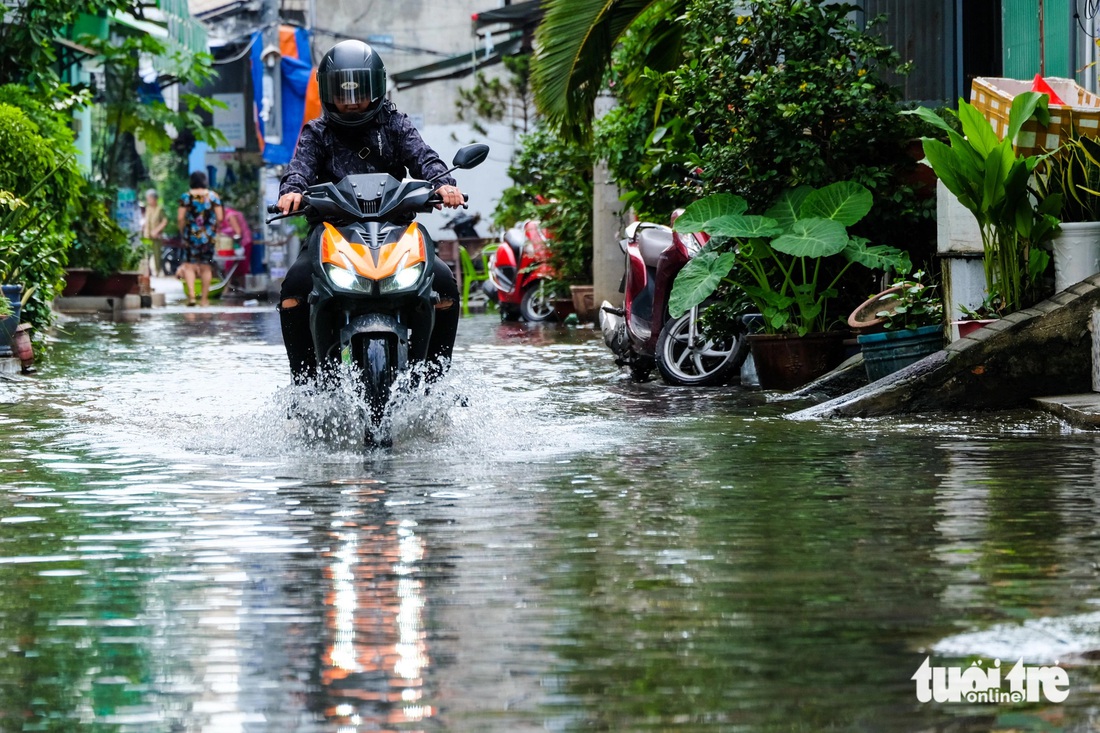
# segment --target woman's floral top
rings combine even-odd
[[[185,261],[203,263],[212,263],[215,251],[215,240],[217,232],[217,223],[216,208],[223,205],[218,194],[208,190],[205,196],[193,196],[189,191],[180,197],[180,206],[186,209],[185,224],[186,229],[182,234],[181,240],[186,252]]]

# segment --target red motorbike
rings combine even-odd
[[[742,332],[724,334],[720,337],[708,337],[699,326],[699,315],[709,305],[704,303],[675,319],[669,318],[668,301],[676,276],[689,260],[701,250],[709,239],[705,233],[681,234],[662,224],[635,222],[628,226],[620,245],[626,256],[626,267],[622,288],[624,299],[622,307],[616,307],[605,301],[601,305],[599,319],[605,342],[615,355],[617,365],[628,367],[634,381],[646,381],[655,365],[666,383],[679,386],[704,386],[724,384],[739,370],[748,353]]]
[[[519,223],[505,232],[502,243],[490,258],[489,280],[495,290],[502,320],[513,321],[521,318],[529,322],[547,321],[556,315],[548,283],[555,277],[555,271],[549,263],[550,253],[548,245],[549,235],[536,219]]]

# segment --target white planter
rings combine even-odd
[[[1064,223],[1060,225],[1061,231],[1052,241],[1052,245],[1055,270],[1055,290],[1059,292],[1100,271],[1100,222],[1083,222],[1081,223]]]

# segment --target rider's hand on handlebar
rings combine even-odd
[[[297,210],[301,204],[302,195],[299,193],[288,192],[280,197],[276,206],[284,215]]]
[[[465,204],[465,199],[461,191],[456,186],[448,185],[444,185],[437,190],[442,199],[442,204],[450,208],[456,208]]]

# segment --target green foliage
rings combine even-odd
[[[72,134],[52,110],[20,89],[0,86],[0,100],[12,100],[18,107],[0,101],[0,251],[0,283],[24,285],[22,319],[40,330],[52,321],[50,303],[63,286],[66,252],[72,239],[70,225],[83,183],[74,161]],[[56,137],[47,137],[40,134],[44,129]]]
[[[1049,120],[1047,95],[1029,92],[1014,97],[1005,139],[999,142],[990,122],[974,107],[960,98],[958,116],[962,132],[958,132],[930,110],[922,108],[914,111],[948,137],[950,145],[933,138],[924,138],[925,154],[934,171],[947,188],[976,218],[982,236],[987,293],[999,293],[1006,314],[1027,307],[1040,300],[1043,275],[1049,265],[1050,255],[1039,246],[1053,235],[1059,222],[1056,215],[1062,208],[1062,195],[1053,194],[1034,205],[1029,182],[1041,156],[1021,156],[1014,150],[1014,141],[1024,123],[1034,115],[1045,125]]]
[[[43,212],[43,219],[49,222],[52,229],[65,229],[68,223],[66,211],[76,203],[82,180],[75,161],[70,158],[74,151],[72,134],[66,129],[58,129],[59,138],[46,137],[24,109],[0,101],[0,189],[10,191],[23,198],[30,207]],[[28,103],[27,110],[33,110],[37,117],[47,117],[42,104],[34,104],[26,99],[19,104]],[[33,196],[27,193],[36,190]]]
[[[168,152],[172,143],[168,130],[188,130],[199,140],[214,148],[226,142],[219,130],[205,126],[202,115],[210,113],[222,103],[195,94],[181,93],[179,111],[172,109],[163,101],[145,98],[139,96],[138,67],[141,58],[156,57],[165,75],[159,82],[165,86],[184,81],[200,86],[213,77],[212,58],[207,54],[195,54],[146,34],[85,40],[103,56],[106,85],[102,104],[96,108],[96,116],[93,168],[98,179],[109,188],[133,186],[138,182],[127,181],[128,165],[127,152],[134,139],[143,144],[151,154]]]
[[[1061,198],[1061,208],[1055,213],[1062,222],[1091,222],[1100,221],[1100,142],[1088,137],[1078,136],[1067,140],[1056,150],[1048,156],[1044,156],[1037,168],[1035,182],[1038,195],[1041,201],[1058,194]]]
[[[64,68],[60,62],[62,47],[53,40],[57,37],[71,37],[70,30],[81,15],[104,16],[113,11],[129,11],[134,9],[133,0],[27,0],[23,2],[5,4],[3,18],[0,28],[0,46],[5,50],[0,56],[0,84],[17,84],[36,91],[64,96],[70,92],[61,82],[59,73]]]
[[[745,215],[749,205],[742,197],[720,194],[702,199],[688,207],[676,221],[675,230],[682,232],[705,231],[719,241],[691,260],[677,276],[669,301],[670,315],[675,318],[709,297],[724,282],[745,292],[764,318],[765,332],[803,335],[828,329],[828,301],[838,294],[837,285],[853,264],[872,269],[909,270],[908,255],[894,247],[869,245],[866,239],[851,236],[847,229],[861,221],[872,208],[873,199],[869,189],[852,181],[842,181],[817,189],[802,187],[785,191],[764,215]]]
[[[689,0],[547,0],[544,17],[537,31],[536,42],[539,52],[532,65],[532,81],[539,110],[552,128],[572,140],[588,141],[590,135],[594,100],[602,88],[602,80],[611,60],[612,49],[626,30],[650,12],[658,21],[646,30],[653,39],[642,63],[658,70],[670,70],[679,60],[681,29],[676,21]]]
[[[89,268],[104,276],[116,272],[136,269],[140,261],[141,253],[134,245],[131,235],[115,222],[111,214],[115,199],[114,193],[101,185],[91,184],[82,198],[82,208],[73,228],[76,238],[69,255],[70,266]]]
[[[926,275],[923,271],[915,271],[910,277],[895,279],[890,289],[900,288],[896,291],[882,296],[879,301],[892,305],[874,313],[876,316],[885,319],[883,326],[886,330],[914,330],[922,327],[943,324],[944,312],[943,302],[937,291],[937,286],[924,283]]]
[[[505,229],[524,219],[539,219],[543,228],[551,231],[551,261],[563,282],[587,282],[591,280],[592,235],[592,153],[587,145],[568,142],[541,126],[520,138],[515,160],[508,170],[514,184],[502,193],[501,201],[494,212],[494,225]]]
[[[504,77],[491,77],[481,72],[475,75],[473,88],[459,88],[456,104],[458,120],[470,122],[476,132],[483,136],[489,134],[482,122],[509,122],[514,132],[527,133],[536,118],[530,84],[530,56],[526,54],[504,57],[503,62],[506,72]]]
[[[882,78],[886,73],[903,74],[908,71],[892,48],[851,21],[853,6],[817,0],[760,0],[734,8],[725,0],[693,0],[684,18],[686,27],[685,60],[673,82],[678,105],[699,145],[708,192],[729,191],[744,197],[752,209],[765,208],[785,190],[803,185],[817,187],[848,179],[866,186],[874,195],[877,210],[860,225],[860,232],[879,242],[932,215],[929,205],[920,203],[902,177],[916,164],[905,152],[914,129],[913,121],[899,115],[898,92]]]

